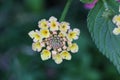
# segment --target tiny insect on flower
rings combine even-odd
[[[42,20],[38,22],[38,26],[40,29],[41,30],[37,30],[33,31],[33,30],[28,33],[29,35],[33,40],[32,49],[35,51],[40,52],[41,58],[43,61],[47,60],[51,58],[55,61],[55,63],[59,64],[62,63],[63,60],[71,60],[72,56],[71,56],[70,52],[74,53],[78,52],[78,48],[79,49],[77,44],[72,42],[74,41],[73,40],[79,39],[78,38],[80,34],[80,30],[76,28],[72,30],[71,28],[70,30],[70,24],[67,22],[59,22],[58,23],[57,18],[56,18],[52,16],[52,17],[49,18],[49,20],[43,19]]]

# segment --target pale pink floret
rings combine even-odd
[[[58,53],[56,51],[52,51],[52,54],[55,55]]]
[[[65,38],[62,39],[65,41],[67,41],[67,39]]]
[[[53,34],[57,34],[57,32],[55,31],[53,31]]]
[[[41,46],[44,47],[45,47],[45,46],[44,42],[41,42]]]
[[[65,42],[62,43],[65,45]]]
[[[58,50],[59,52],[63,50],[61,49],[60,47]]]
[[[47,50],[51,50],[51,47],[49,46],[47,46]]]
[[[63,46],[63,49],[67,49],[67,47],[65,46]]]

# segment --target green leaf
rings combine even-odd
[[[95,0],[80,0],[81,2],[86,3],[91,3]]]
[[[111,63],[112,61],[113,63],[117,68],[117,69],[120,74],[120,36],[117,36],[112,33],[113,30],[116,26],[117,25],[113,24],[112,20],[113,16],[110,18],[104,17],[102,16],[105,11],[104,5],[102,1],[103,0],[99,0],[99,1],[95,7],[91,10],[88,16],[88,27],[89,31],[91,34],[92,38],[94,41],[97,47],[106,57],[110,59]],[[118,3],[114,0],[106,0],[109,6],[109,9],[112,9],[114,13],[113,15],[119,14],[118,13],[119,7]]]

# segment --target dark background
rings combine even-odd
[[[65,20],[71,23],[71,28],[75,28],[76,27],[80,29],[81,30],[81,34],[79,40],[75,42],[77,42],[79,46],[79,52],[75,54],[72,54],[72,60],[70,61],[63,61],[63,63],[59,65],[55,64],[53,60],[51,59],[47,61],[42,61],[40,57],[40,53],[34,52],[33,52],[31,48],[32,40],[28,35],[28,32],[32,30],[38,29],[37,24],[39,20],[45,18],[45,19],[49,19],[49,17],[54,16],[58,18],[59,19],[63,9],[67,0],[0,0],[0,80],[120,80],[120,76],[117,71],[115,66],[104,56],[99,52],[91,38],[87,28],[87,22],[86,24],[87,17],[89,10],[86,9],[82,6],[85,5],[79,2],[81,1],[77,0],[73,0],[73,1]]]

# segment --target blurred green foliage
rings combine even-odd
[[[120,80],[120,76],[115,68],[111,62],[102,55],[100,53],[92,41],[86,25],[86,19],[88,12],[88,10],[84,9],[83,4],[78,0],[73,1],[73,2],[66,18],[66,21],[70,22],[72,28],[76,27],[80,29],[81,31],[81,35],[78,41],[77,42],[79,45],[79,52],[75,54],[72,54],[72,60],[70,61],[65,61],[61,64],[59,65],[55,64],[53,60],[43,61],[41,61],[39,53],[33,52],[31,48],[32,40],[28,37],[28,32],[37,28],[37,23],[40,19],[44,18],[48,19],[51,16],[55,16],[59,19],[63,9],[66,1],[64,0],[1,0],[0,3],[0,80]]]

